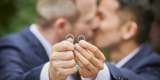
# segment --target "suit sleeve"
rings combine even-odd
[[[40,73],[43,66],[44,65],[40,65],[31,69],[29,69],[29,65],[33,65],[32,64],[26,63],[25,62],[23,58],[24,57],[18,50],[14,49],[4,48],[6,49],[0,49],[0,75],[1,73],[0,78],[0,80],[41,80],[39,79],[40,77]]]
[[[160,78],[160,71],[159,73],[160,70],[160,69],[159,69],[155,67],[156,68],[152,67],[147,67],[140,70],[136,72],[130,70],[125,68],[121,68],[121,69],[115,67],[114,65],[108,64],[108,65],[112,78],[111,80],[159,80]]]

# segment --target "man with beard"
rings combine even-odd
[[[78,62],[80,66],[80,70],[79,71],[82,77],[88,77],[97,80],[159,80],[160,78],[160,56],[153,51],[149,44],[145,43],[146,38],[148,38],[150,30],[151,25],[153,21],[153,15],[150,6],[152,2],[151,0],[101,0],[101,2],[97,12],[97,15],[95,21],[97,21],[98,25],[96,25],[92,28],[95,32],[94,41],[95,46],[83,40],[81,40],[77,45],[76,43],[75,54]],[[102,53],[96,46],[100,48],[107,48],[109,52],[110,56],[110,62],[109,60],[106,64],[102,61],[104,61],[104,56],[103,58]]]

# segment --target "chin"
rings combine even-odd
[[[93,41],[93,42],[95,45],[96,46],[101,49],[105,48],[105,45],[100,42],[96,40]]]
[[[104,42],[100,42],[97,40],[98,41],[94,41],[95,46],[96,46],[101,49],[106,49],[107,47],[107,49],[111,47],[111,44]]]

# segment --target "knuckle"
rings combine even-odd
[[[91,64],[89,62],[85,62],[84,65],[85,66],[87,66]]]
[[[101,60],[103,61],[101,62],[105,62],[106,59],[104,55],[103,55]],[[103,53],[102,52],[102,54],[103,54]]]
[[[91,55],[87,58],[91,61],[94,59],[94,56]]]
[[[65,74],[65,72],[63,70],[59,69],[59,75],[64,76]]]
[[[54,69],[59,70],[59,66],[55,63],[53,63],[52,66]]]
[[[66,40],[62,42],[64,43],[62,44],[67,45],[74,46],[73,43],[72,43],[69,41]]]
[[[97,69],[101,70],[105,67],[103,65],[99,65],[99,68]]]
[[[56,66],[57,64],[53,61],[51,62],[50,63],[51,66]]]
[[[72,66],[76,65],[76,62],[73,60],[72,59],[70,63]]]
[[[50,58],[50,61],[55,61],[56,59],[56,55],[52,55]]]
[[[77,67],[74,67],[73,70],[73,72],[77,71]]]
[[[69,74],[67,72],[63,72],[63,75],[66,76]]]
[[[67,50],[67,49],[70,50],[74,49],[74,47],[73,43],[72,43],[68,41],[62,41],[60,46],[64,49]]]
[[[85,68],[85,66],[79,63],[79,64],[81,68]]]
[[[74,59],[74,57],[73,53],[69,53],[65,54],[66,56],[66,58],[70,59]]]
[[[97,53],[99,49],[95,47],[94,48],[94,53]]]

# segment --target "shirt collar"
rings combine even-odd
[[[139,52],[140,48],[141,47],[137,48],[126,57],[124,58],[116,64],[116,67],[121,68],[130,60]]]
[[[36,24],[32,24],[30,27],[30,30],[36,37],[40,42],[45,49],[49,58],[50,55],[51,53],[52,45],[47,41],[49,40],[45,39],[45,37],[39,32],[38,27]]]

